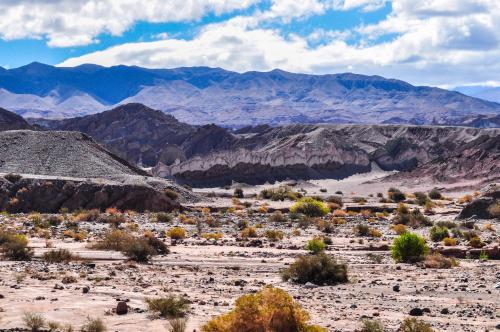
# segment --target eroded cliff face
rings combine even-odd
[[[235,181],[253,184],[286,179],[307,179],[330,178],[341,179],[356,173],[370,172],[373,161],[384,170],[412,171],[418,177],[419,171],[438,180],[447,181],[457,177],[472,177],[484,176],[485,170],[498,172],[500,164],[498,142],[500,135],[500,129],[480,129],[455,127],[355,125],[293,125],[274,128],[252,134],[238,135],[231,147],[201,155],[196,155],[186,160],[167,166],[161,163],[153,169],[154,174],[164,177],[174,178],[181,182],[196,186],[228,184]],[[461,159],[471,172],[463,172],[463,166],[456,165]],[[439,167],[443,162],[447,166]]]

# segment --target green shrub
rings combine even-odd
[[[406,318],[402,323],[398,331],[403,332],[434,332],[431,325],[421,320],[419,320],[415,318]]]
[[[124,255],[133,260],[137,262],[148,262],[151,256],[153,256],[155,253],[154,249],[149,245],[147,239],[134,239],[129,243],[127,244],[123,251]]]
[[[169,230],[168,230],[166,234],[173,240],[183,240],[186,236],[186,232],[184,228],[180,227],[174,227]]]
[[[434,188],[428,194],[429,198],[438,200],[443,199],[443,195],[442,194],[438,189]]]
[[[432,222],[426,217],[421,213],[419,209],[414,209],[410,211],[407,206],[401,203],[397,209],[395,218],[393,220],[393,224],[401,224],[412,227],[412,228],[416,228],[424,226],[431,226]]]
[[[322,253],[315,255],[306,255],[298,257],[289,267],[282,272],[282,278],[286,281],[290,280],[297,283],[302,284],[309,282],[319,285],[331,285],[339,283],[343,283],[348,281],[347,269],[347,265],[338,263],[336,261],[333,257]]]
[[[178,318],[185,317],[189,309],[189,301],[182,297],[173,295],[169,295],[165,297],[155,298],[150,298],[145,300],[149,311],[158,313],[161,317],[168,318]]]
[[[267,230],[265,233],[265,235],[269,240],[274,242],[277,241],[282,240],[284,236],[284,234],[282,231],[278,230]]]
[[[326,330],[318,326],[306,324],[310,318],[308,313],[297,304],[289,294],[278,288],[266,287],[254,294],[243,295],[236,300],[235,308],[227,313],[213,318],[203,326],[200,331],[207,332],[262,332],[266,331],[273,332],[326,332]]]
[[[296,200],[302,197],[300,193],[292,191],[290,187],[286,186],[281,186],[277,188],[265,189],[263,189],[260,193],[260,197],[264,199],[269,199],[275,201],[283,201],[287,199],[290,200]]]
[[[395,238],[392,246],[391,251],[393,259],[397,262],[403,262],[412,263],[420,261],[424,259],[429,250],[429,249],[423,238],[413,233],[408,232],[402,234]]]
[[[321,238],[312,238],[314,239],[308,241],[305,247],[305,249],[309,251],[312,254],[317,254],[325,250],[326,249],[326,245]]]
[[[388,198],[394,202],[400,202],[405,200],[406,198],[405,194],[398,189],[393,187],[388,189]]]
[[[43,254],[43,258],[46,262],[51,263],[59,263],[68,262],[73,260],[76,258],[69,250],[65,249],[53,249],[55,250],[50,250],[46,252]]]
[[[271,222],[283,223],[288,221],[288,220],[284,214],[279,211],[275,211],[274,213],[269,216],[268,221]]]
[[[423,206],[428,203],[429,199],[429,198],[425,193],[421,192],[416,192],[414,193],[415,197],[416,203],[421,206]]]
[[[164,190],[165,195],[172,200],[177,201],[179,197],[179,194],[175,191],[171,189],[168,188]]]
[[[435,242],[439,242],[443,240],[445,238],[450,237],[449,231],[448,228],[444,227],[437,226],[433,226],[430,230],[430,236],[431,240]]]
[[[309,197],[301,199],[293,205],[289,210],[293,213],[300,213],[310,217],[320,217],[325,215],[329,213],[329,209],[324,203]]]

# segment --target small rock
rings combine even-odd
[[[122,301],[121,301],[117,303],[116,312],[117,315],[124,315],[128,313],[128,306],[126,302]]]
[[[419,308],[412,308],[409,313],[410,316],[422,316],[423,314],[423,310]]]

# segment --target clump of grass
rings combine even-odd
[[[169,319],[169,321],[170,327],[169,332],[184,332],[186,329],[187,323],[187,319],[185,318],[172,318],[174,319]]]
[[[99,318],[93,318],[87,317],[87,322],[81,327],[80,331],[83,332],[103,332],[107,331],[107,329],[103,321]]]
[[[171,189],[167,188],[164,190],[164,194],[169,198],[174,201],[178,200],[179,196],[179,194],[175,191]]]
[[[42,330],[45,326],[46,322],[44,318],[41,314],[33,312],[25,312],[23,316],[23,322],[27,329],[33,332],[37,332]]]
[[[88,222],[97,221],[100,216],[100,211],[96,209],[91,209],[93,210],[83,210],[79,212],[74,216],[74,220],[78,222]]]
[[[274,241],[273,242],[282,240],[284,236],[284,234],[282,231],[278,230],[267,230],[265,233],[266,239],[267,237],[270,241]]]
[[[457,240],[454,238],[449,237],[445,237],[443,240],[443,244],[446,246],[455,246],[457,244]]]
[[[283,270],[281,274],[283,279],[287,282],[289,280],[296,283],[303,284],[310,282],[319,285],[331,285],[340,283],[344,283],[348,281],[347,266],[346,264],[337,263],[333,257],[322,253],[315,255],[304,255],[297,258],[287,269]]]
[[[260,197],[264,199],[269,199],[275,201],[283,201],[287,199],[290,200],[296,200],[302,197],[300,193],[293,191],[290,187],[286,186],[281,186],[277,188],[265,189],[260,192]]]
[[[43,254],[43,258],[46,262],[51,263],[58,263],[69,262],[78,258],[69,251],[70,250],[64,249],[53,249],[55,250],[50,250],[46,252]]]
[[[440,192],[437,188],[433,188],[428,194],[429,198],[435,200],[439,200],[443,199],[443,194],[442,196],[441,190]]]
[[[247,227],[241,231],[241,237],[245,239],[248,238],[254,238],[258,237],[258,235],[256,229],[253,227]]]
[[[165,223],[169,223],[171,222],[173,218],[171,214],[163,212],[158,212],[157,214],[156,212],[155,218],[156,222]]]
[[[162,317],[167,318],[179,318],[184,317],[187,315],[189,308],[189,301],[183,297],[172,295],[168,295],[168,296],[156,298],[149,298],[145,300],[148,307],[148,310],[157,313]]]
[[[372,228],[365,224],[359,224],[354,227],[354,232],[357,236],[370,237],[380,237],[383,235],[382,234],[379,230]]]
[[[300,213],[310,217],[320,217],[325,215],[329,213],[329,209],[326,204],[313,198],[309,197],[306,197],[301,199],[293,205],[289,210],[293,213]]]
[[[485,246],[485,243],[477,236],[475,236],[470,238],[468,245],[474,248],[481,248]]]
[[[209,240],[213,240],[217,241],[221,239],[223,236],[223,234],[221,233],[205,233],[200,236],[203,238]]]
[[[500,219],[500,203],[497,202],[489,206],[488,211],[491,217],[493,218]]]
[[[391,248],[392,258],[397,262],[414,263],[423,260],[427,254],[429,250],[428,246],[425,242],[425,239],[413,233],[408,232],[402,234],[395,239]]]
[[[407,232],[408,231],[405,225],[401,224],[396,224],[391,227],[391,229],[398,235],[400,235]]]
[[[361,332],[383,332],[386,330],[385,329],[382,323],[379,321],[377,320],[366,319],[362,320],[362,325]]]
[[[259,292],[242,296],[237,299],[235,308],[228,313],[222,315],[214,318],[201,327],[203,332],[218,332],[239,331],[243,332],[258,331],[291,331],[326,332],[326,330],[318,326],[307,324],[311,316],[297,304],[289,294],[279,288],[265,287]]]

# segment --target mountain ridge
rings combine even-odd
[[[0,71],[0,106],[27,117],[64,118],[93,114],[128,103],[140,103],[174,116],[180,121],[197,125],[213,123],[230,127],[264,124],[279,125],[294,123],[381,123],[395,119],[406,123],[429,124],[446,124],[457,123],[461,118],[473,116],[488,116],[500,114],[500,104],[470,97],[460,93],[432,87],[418,86],[396,79],[349,73],[314,75],[288,72],[278,69],[267,72],[252,71],[240,73],[209,67],[186,67],[167,69],[151,69],[134,66],[122,66],[105,67],[89,64],[76,67],[55,67],[38,63],[33,63],[22,67]]]

